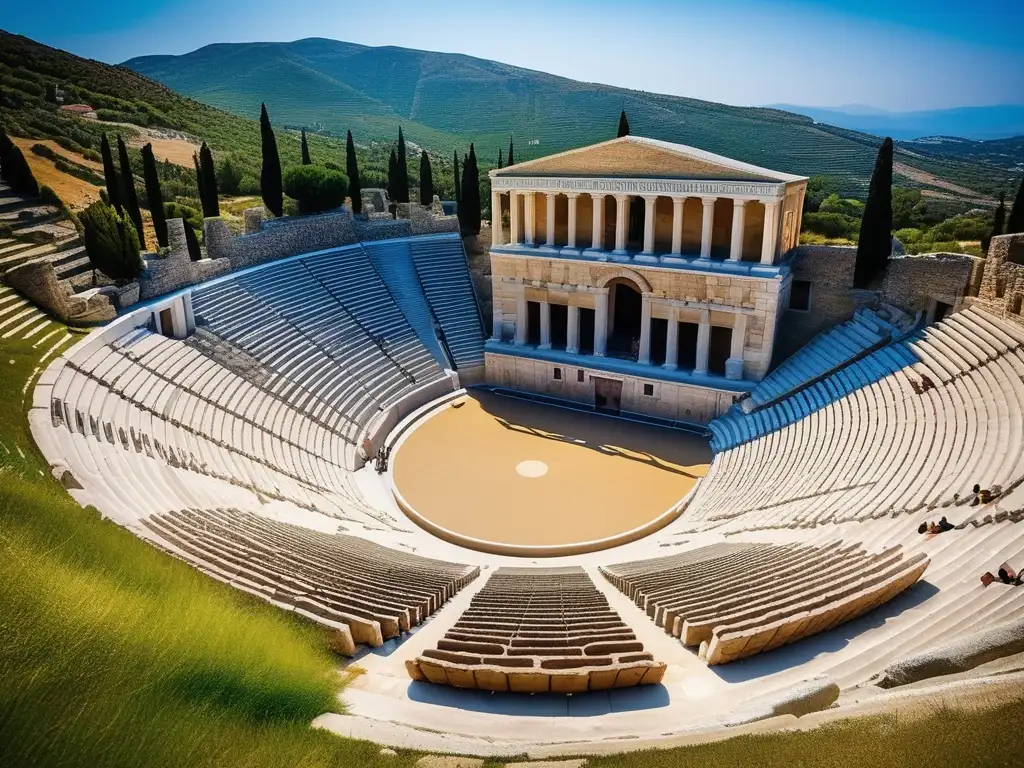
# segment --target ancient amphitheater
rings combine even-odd
[[[41,373],[29,418],[36,441],[72,495],[214,578],[331,628],[332,647],[365,671],[344,693],[349,715],[323,715],[318,725],[381,743],[477,754],[559,754],[665,744],[786,713],[853,711],[926,690],[935,674],[948,684],[970,684],[972,668],[1020,649],[1024,590],[999,584],[983,587],[977,576],[1024,553],[1024,367],[1024,325],[965,290],[942,320],[869,301],[807,342],[706,425],[620,413],[617,417],[488,384],[484,360],[500,342],[486,332],[460,237],[449,233],[357,242],[235,270],[127,310],[71,348]],[[955,528],[937,535],[918,533],[919,524],[946,516]],[[1010,641],[989,643],[986,631],[1011,624]],[[169,333],[166,324],[182,317],[188,333]],[[991,491],[991,500],[979,500],[973,486]]]

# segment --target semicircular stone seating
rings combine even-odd
[[[681,530],[716,530],[725,533],[766,528],[807,528],[829,523],[868,520],[948,507],[952,522],[959,523],[956,507],[972,503],[974,484],[1006,493],[1022,482],[1024,470],[1024,330],[977,308],[969,308],[860,358],[788,397],[746,415],[737,409],[711,423],[716,459],[689,501]]]
[[[862,550],[860,545],[838,542],[823,546],[759,544],[717,544],[671,556],[604,567],[599,570],[617,588],[636,602],[659,625],[686,645],[700,645],[699,656],[712,666],[770,650],[837,626],[885,603],[918,581],[930,562],[923,552],[904,559],[898,546],[873,555]]]
[[[406,662],[407,671],[413,679],[457,687],[498,691],[571,693],[661,683],[667,665],[654,660],[581,567],[560,568],[498,568],[437,646]]]
[[[458,565],[392,549],[355,536],[324,533],[235,510],[181,510],[147,517],[141,522],[165,548],[211,576],[335,629],[332,645],[340,654],[353,655],[356,642],[375,647],[420,623],[479,574],[479,567]]]

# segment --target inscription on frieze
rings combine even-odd
[[[566,178],[558,177],[498,177],[492,177],[492,188],[552,191],[570,191],[645,194],[655,194],[697,196],[742,195],[773,198],[782,198],[786,186],[781,183],[772,183],[653,179]]]

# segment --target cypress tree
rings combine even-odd
[[[1005,234],[1016,234],[1024,232],[1024,177],[1016,193],[1006,225],[1006,230]]]
[[[200,187],[203,192],[202,196],[203,212],[204,217],[216,217],[220,216],[216,174],[216,170],[211,151],[205,141],[201,147],[199,155]]]
[[[155,158],[151,143],[147,143],[141,151],[143,162],[143,174],[145,183],[146,195],[158,244],[162,247],[168,247],[166,218]]]
[[[481,209],[478,168],[474,145],[471,143],[470,153],[465,160],[463,169],[462,190],[462,200],[459,207],[460,223],[463,234],[468,235],[478,235],[481,227]]]
[[[499,147],[499,153],[498,157],[497,168],[499,169],[503,168],[503,160],[502,151]]]
[[[40,194],[38,184],[21,150],[9,138],[4,131],[0,128],[0,176],[15,193],[33,196]]]
[[[408,171],[406,148],[403,132],[400,126],[398,138],[396,191],[398,196],[395,200],[398,202],[410,203]]]
[[[279,217],[283,215],[283,200],[282,177],[280,162],[275,136],[266,109],[265,104],[261,104],[261,113],[260,122],[261,130],[262,164],[260,182],[261,196],[265,206],[273,215]]]
[[[311,163],[305,130],[301,129],[301,165],[310,165]]]
[[[621,138],[630,134],[630,127],[624,108],[620,113],[617,134],[617,138]]]
[[[140,248],[146,249],[141,211],[139,205],[134,178],[126,146],[119,134],[117,139],[120,167],[120,178],[122,182],[122,188],[125,212],[131,220],[137,235]]]
[[[346,172],[349,179],[349,193],[351,200],[353,213],[361,213],[361,185],[356,155],[351,131],[347,131],[346,148]]]
[[[893,141],[887,136],[879,149],[870,183],[862,220],[855,264],[854,285],[858,288],[866,288],[886,268],[892,248],[892,201]]]
[[[511,135],[506,160],[506,167],[511,166],[515,164],[514,158],[514,154],[513,139]]]
[[[104,172],[105,184],[109,202],[120,212],[122,206],[122,202],[120,192],[120,184],[114,163],[111,148],[106,134],[104,133],[101,139],[101,155]]]
[[[420,165],[420,203],[425,206],[431,204],[435,193],[432,176],[432,170],[430,160],[426,150],[421,150]]]
[[[393,204],[397,202],[397,178],[398,174],[397,165],[397,157],[395,148],[392,146],[389,159],[387,185],[387,189],[389,201]]]
[[[461,191],[461,184],[458,154],[456,149],[453,158],[453,168],[454,190],[454,198],[458,208],[461,208],[461,202],[462,198]]]

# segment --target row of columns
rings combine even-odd
[[[738,379],[742,377],[747,315],[737,312],[734,321],[727,377]],[[711,326],[709,309],[700,311],[696,349],[696,363],[693,373],[704,375],[708,374]],[[608,292],[595,294],[595,323],[594,356],[606,355],[608,326]],[[643,295],[641,309],[641,333],[638,363],[649,366],[651,359],[651,335],[652,301],[651,296]],[[664,369],[675,370],[678,366],[679,307],[672,304],[669,312]],[[527,301],[524,289],[518,294],[514,344],[520,346],[526,345],[528,318]],[[579,306],[569,305],[567,309],[567,338],[566,353],[579,354]],[[550,302],[540,300],[540,349],[551,349],[551,338]],[[501,314],[497,309],[494,323],[496,339],[500,340]]]
[[[536,225],[536,192],[509,190],[511,243],[520,243],[519,208],[516,197],[523,194],[525,225],[522,241],[529,246],[535,245]],[[550,191],[546,194],[546,247],[555,247],[555,199],[558,194],[565,194],[568,200],[567,248],[576,249],[577,209],[578,192],[555,193]],[[760,263],[771,265],[774,261],[781,200],[766,200],[762,202],[765,210]],[[742,256],[746,204],[751,201],[733,198],[733,213],[729,260],[740,261]],[[631,195],[616,195],[616,220],[614,254],[625,254],[628,234],[628,211]],[[702,197],[702,216],[700,258],[709,259],[711,254],[715,197]],[[654,256],[656,195],[641,196],[645,203],[644,242],[642,256]],[[591,250],[604,250],[604,194],[593,195],[593,212]],[[681,255],[685,197],[673,197],[673,217],[671,255]],[[492,221],[492,246],[504,245],[500,220]],[[500,211],[502,191],[492,191],[492,212]]]

